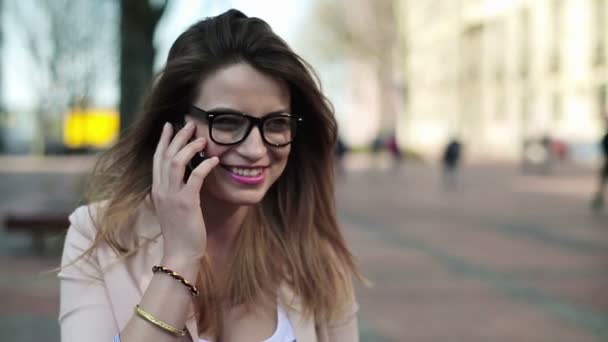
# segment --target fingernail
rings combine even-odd
[[[192,122],[188,122],[185,126],[186,129],[189,129],[193,127],[193,123]]]
[[[165,122],[162,129],[165,130],[169,127],[169,123],[167,122]]]

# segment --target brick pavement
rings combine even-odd
[[[397,169],[387,168],[387,161],[375,162],[351,160],[348,174],[340,179],[337,194],[341,222],[365,273],[375,284],[372,288],[358,288],[361,312],[362,341],[608,341],[608,297],[604,290],[608,284],[608,216],[589,215],[587,204],[594,182],[592,171],[576,168],[564,168],[547,177],[522,176],[514,166],[484,165],[468,166],[458,190],[446,192],[439,182],[439,172],[431,165],[407,164]],[[58,284],[55,278],[40,273],[59,264],[60,240],[56,238],[45,256],[30,255],[28,238],[0,233],[0,296],[3,304],[0,308],[0,341],[59,341],[56,321]],[[79,186],[69,165],[83,165],[72,160],[67,162],[21,161],[22,167],[14,164],[8,170],[0,157],[0,213],[26,205],[51,208],[72,207],[75,203],[74,194]],[[51,165],[44,173],[36,172],[40,165]],[[385,165],[376,169],[371,165]]]
[[[462,175],[461,184],[455,191],[447,191],[440,185],[440,172],[431,166],[407,164],[397,170],[363,169],[347,175],[338,188],[339,207],[344,227],[364,270],[375,283],[373,288],[358,288],[362,309],[361,316],[376,333],[391,341],[608,341],[608,297],[605,292],[608,282],[608,215],[594,216],[588,210],[588,201],[595,181],[591,170],[566,166],[547,177],[520,174],[515,166],[483,165],[469,166]]]

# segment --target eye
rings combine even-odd
[[[229,131],[230,130],[237,130],[241,129],[245,124],[246,126],[248,120],[244,117],[240,115],[236,114],[217,114],[213,121],[213,129],[225,130]]]
[[[265,122],[265,129],[271,132],[283,132],[291,129],[292,122],[292,118],[287,116],[280,116],[278,117],[274,117],[270,119]]]

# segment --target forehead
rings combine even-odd
[[[261,115],[280,110],[290,110],[290,93],[286,82],[260,72],[248,64],[244,63],[237,63],[218,70],[204,79],[199,88],[194,104],[206,110],[222,107],[237,110],[252,115]]]

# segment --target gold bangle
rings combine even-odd
[[[186,336],[186,329],[181,330],[155,317],[149,313],[145,311],[138,305],[136,305],[135,310],[136,314],[147,321],[163,330],[172,334],[178,337]]]

